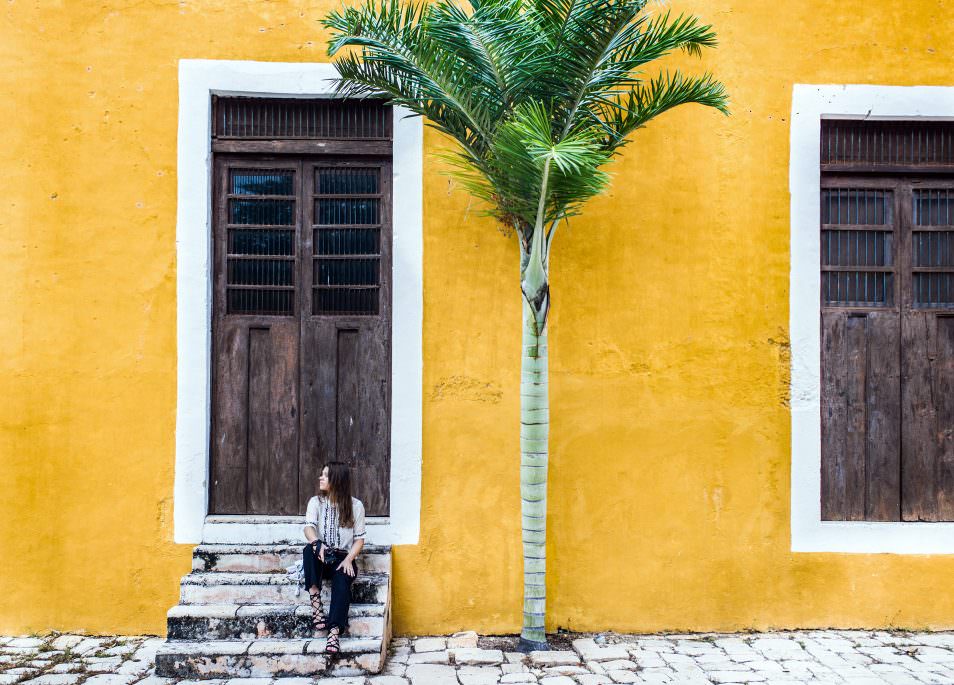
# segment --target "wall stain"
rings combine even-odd
[[[433,386],[430,396],[430,401],[438,401],[446,399],[461,399],[461,400],[495,404],[500,402],[503,394],[501,389],[495,384],[466,376],[456,375],[441,379],[438,383]]]
[[[778,366],[780,373],[780,382],[778,388],[778,399],[782,407],[790,407],[791,393],[791,350],[790,339],[787,332],[779,326],[777,336],[767,338],[767,343],[776,349],[778,357]]]

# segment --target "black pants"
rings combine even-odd
[[[309,590],[316,585],[321,592],[321,581],[326,578],[331,580],[331,593],[330,607],[328,611],[328,628],[336,626],[342,634],[348,627],[348,617],[351,600],[351,586],[358,573],[357,564],[353,562],[355,576],[350,576],[330,563],[322,563],[316,551],[310,543],[303,547],[303,566],[305,577],[305,586]]]

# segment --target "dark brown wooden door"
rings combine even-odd
[[[355,495],[363,501],[370,516],[388,515],[391,315],[390,159],[313,156],[263,156],[219,155],[215,164],[212,433],[212,477],[210,514],[299,515],[316,489],[321,464],[334,458],[353,464]]]
[[[910,266],[910,275],[902,281],[902,329],[901,352],[902,386],[902,442],[901,446],[902,514],[905,521],[954,521],[954,309],[954,182],[925,179],[905,184],[903,192],[904,223],[908,228],[904,259]]]
[[[822,517],[826,520],[954,520],[954,483],[950,437],[954,424],[951,396],[954,355],[954,318],[954,263],[950,231],[925,222],[941,217],[946,221],[948,209],[936,200],[924,211],[919,178],[841,177],[825,179],[821,193]]]
[[[370,515],[387,515],[390,459],[389,443],[391,298],[390,279],[391,251],[390,162],[329,158],[307,165],[305,207],[307,233],[303,242],[303,292],[308,293],[307,307],[301,318],[302,392],[302,501],[314,494],[320,465],[334,458],[351,464],[356,493]]]
[[[897,187],[891,180],[842,179],[826,182],[821,192],[821,220],[822,518],[828,520],[899,520],[900,378],[900,318],[897,292],[900,225]]]

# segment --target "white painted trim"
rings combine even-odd
[[[207,537],[223,541],[232,536],[245,541],[270,541],[286,537],[288,523],[256,521],[245,524],[206,523],[209,478],[212,281],[211,264],[211,95],[218,94],[298,97],[330,96],[330,81],[337,73],[332,64],[202,60],[179,60],[179,78],[177,252],[177,390],[174,504],[174,538],[177,543],[200,543]],[[390,517],[369,528],[369,542],[376,544],[415,544],[419,538],[421,502],[423,263],[423,120],[405,109],[394,107],[393,190],[392,380]]]
[[[820,237],[819,224],[820,180],[820,122],[822,118],[877,119],[954,119],[954,87],[912,87],[853,85],[795,85],[793,91],[790,152],[791,244],[790,301],[792,450],[791,551],[920,554],[954,554],[954,523],[854,522],[829,522],[821,520],[820,492],[821,440],[820,383]]]

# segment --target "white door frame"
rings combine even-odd
[[[270,542],[303,540],[300,517],[208,516],[210,469],[212,272],[212,200],[211,95],[245,95],[287,97],[327,97],[333,94],[330,79],[338,75],[332,64],[204,60],[179,60],[178,193],[176,236],[177,272],[177,389],[174,506],[174,539],[176,543],[225,542]],[[423,168],[423,121],[406,110],[395,106],[393,134],[393,269],[390,517],[368,520],[369,542],[377,544],[415,544],[419,537],[421,500],[423,264],[422,174]]]
[[[954,554],[954,522],[904,522],[822,521],[821,515],[820,294],[820,128],[822,119],[954,120],[954,87],[926,86],[828,85],[797,84],[793,87],[790,162],[791,221],[790,322],[791,360],[791,551],[796,552],[830,552],[920,554]]]

